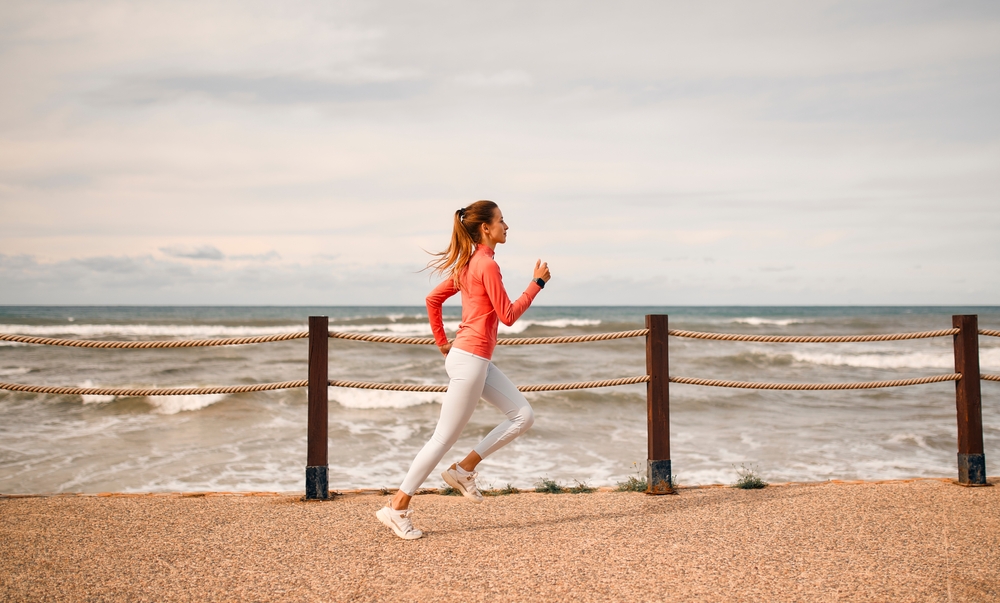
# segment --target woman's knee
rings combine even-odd
[[[530,405],[524,405],[518,409],[516,422],[518,425],[519,431],[522,433],[530,428],[534,422],[534,413]]]

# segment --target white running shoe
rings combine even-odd
[[[462,493],[462,495],[477,503],[483,502],[483,496],[479,491],[476,482],[477,472],[473,472],[463,475],[459,471],[455,463],[450,468],[445,471],[441,475],[445,482],[451,487]]]
[[[423,534],[421,531],[413,527],[410,517],[412,513],[411,509],[401,511],[392,509],[390,506],[384,506],[375,513],[380,522],[390,528],[399,537],[407,540],[420,538]]]

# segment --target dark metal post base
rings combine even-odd
[[[962,484],[972,484],[981,485],[986,484],[986,479],[985,458],[984,454],[968,454],[958,453],[958,481]]]
[[[306,466],[305,499],[314,499],[325,500],[329,498],[328,477],[328,466]]]
[[[671,472],[671,460],[647,460],[647,494],[671,494],[675,493],[673,488]]]

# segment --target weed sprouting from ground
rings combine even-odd
[[[460,496],[461,492],[453,487],[447,486],[438,491],[440,495],[449,496]]]
[[[391,494],[391,490],[388,488],[383,487],[379,489],[379,493],[381,496],[385,496]]]
[[[646,492],[648,488],[647,478],[639,469],[637,463],[633,462],[633,467],[635,471],[635,475],[629,476],[626,481],[617,483],[617,491],[622,492]]]
[[[629,476],[625,482],[619,482],[617,485],[617,491],[622,492],[645,492],[648,488],[647,479],[644,477]]]
[[[755,466],[747,467],[741,463],[740,469],[736,469],[739,479],[734,483],[732,487],[740,489],[760,489],[765,488],[768,484],[757,473],[758,469]]]
[[[534,491],[537,493],[542,493],[559,494],[564,492],[565,490],[562,486],[553,480],[549,479],[547,478],[542,478],[536,482]]]
[[[497,489],[492,487],[492,483],[489,489],[482,491],[484,496],[502,496],[507,495],[516,494],[520,493],[520,490],[508,483],[504,488]]]
[[[597,489],[588,485],[586,482],[581,482],[576,479],[576,485],[568,488],[564,491],[575,494],[592,493],[596,491]]]

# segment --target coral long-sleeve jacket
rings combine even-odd
[[[503,286],[501,272],[494,258],[494,251],[486,245],[478,245],[465,272],[461,277],[462,309],[462,319],[453,346],[470,353],[490,360],[497,341],[498,321],[510,326],[526,311],[541,288],[534,280],[516,301],[511,302]],[[428,315],[435,341],[440,346],[447,343],[442,316],[442,304],[459,291],[450,277],[433,289],[426,299]]]

